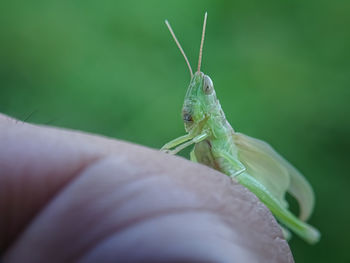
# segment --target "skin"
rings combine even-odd
[[[223,174],[202,165],[193,163],[181,158],[129,143],[80,132],[27,124],[0,114],[0,246],[4,262],[111,262],[128,260],[128,262],[293,262],[291,252],[274,218],[269,211],[252,193]]]
[[[310,216],[313,209],[314,197],[313,192],[311,187],[301,174],[294,173],[289,173],[285,174],[284,171],[291,165],[281,157],[266,143],[235,132],[226,119],[225,115],[217,98],[212,81],[209,77],[202,72],[198,71],[192,77],[185,98],[182,113],[185,129],[188,134],[173,140],[162,147],[162,151],[175,154],[186,147],[195,144],[190,156],[192,161],[204,164],[224,173],[249,189],[265,204],[278,219],[282,223],[298,235],[303,239],[311,244],[318,242],[320,238],[320,234],[318,230],[304,222]],[[285,194],[296,178],[299,183],[296,187],[306,191],[298,191],[295,196],[299,202],[302,211],[300,220],[288,210],[287,203],[285,199]],[[251,142],[262,146],[259,150],[263,151],[263,154],[253,156],[245,160],[241,158],[236,140]],[[248,173],[249,171],[243,163],[245,161],[253,165],[257,162],[261,162],[262,158],[268,156],[267,163],[263,168],[268,169],[268,172],[262,176],[257,173]],[[274,192],[267,187],[265,178],[269,177],[273,180],[281,179],[285,175],[284,185],[274,182],[277,187]],[[282,168],[276,173],[274,168]],[[272,161],[278,164],[269,164]],[[169,149],[176,147],[173,151]],[[272,175],[276,176],[281,178],[272,177]],[[303,202],[308,204],[306,207]]]

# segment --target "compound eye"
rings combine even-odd
[[[205,75],[204,77],[203,86],[203,91],[206,95],[210,95],[213,91],[213,85],[212,81],[209,76]]]
[[[191,114],[186,112],[184,112],[183,115],[183,120],[188,123],[194,122],[193,121],[193,119]]]

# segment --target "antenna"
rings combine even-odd
[[[198,67],[197,71],[200,72],[201,63],[202,59],[202,55],[204,40],[205,34],[206,24],[207,16],[207,12],[206,12],[204,17],[204,21],[203,26],[202,35],[200,47],[199,54]]]
[[[175,35],[175,34],[172,29],[168,21],[166,20],[165,19],[165,24],[166,24],[173,38],[181,52],[186,62],[190,72],[191,76],[192,79],[193,75],[192,69],[186,55],[181,46]]]

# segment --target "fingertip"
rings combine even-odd
[[[0,201],[0,209],[4,203],[7,208],[19,212],[18,217],[2,209],[2,214],[15,218],[21,218],[20,227],[12,233],[12,238],[16,237],[21,229],[26,226],[28,234],[35,225],[35,230],[22,245],[32,252],[53,242],[59,242],[52,246],[54,250],[67,243],[66,251],[73,249],[71,245],[86,241],[82,236],[102,226],[116,227],[117,222],[116,217],[127,222],[133,221],[132,216],[145,219],[149,215],[160,213],[167,214],[173,211],[203,211],[215,216],[215,220],[203,218],[203,223],[199,224],[202,219],[184,220],[183,227],[173,228],[188,234],[179,237],[175,243],[190,237],[192,224],[202,225],[202,232],[209,236],[209,229],[214,230],[219,226],[228,228],[227,233],[239,233],[236,245],[245,248],[253,255],[259,255],[260,259],[272,258],[276,261],[265,262],[290,262],[291,254],[287,243],[283,241],[281,231],[271,213],[252,193],[226,176],[202,165],[192,163],[179,157],[167,155],[141,146],[77,132],[32,125],[23,125],[16,127],[7,126],[7,131],[2,130],[0,156],[0,168],[6,167],[7,173],[2,168],[0,176],[18,180],[9,184],[0,184],[0,187],[17,195],[5,195]],[[46,212],[36,219],[31,226],[27,225],[44,205]],[[89,225],[82,224],[83,219],[92,219],[98,215],[102,218]],[[6,219],[0,227],[1,234],[7,231]],[[69,226],[68,238],[62,239],[63,230]],[[198,247],[207,247],[202,243],[203,236],[197,239]],[[8,199],[21,201],[17,207]],[[44,225],[51,229],[51,233],[44,231]],[[13,254],[18,254],[17,245],[13,249]],[[75,234],[79,227],[83,229],[79,235]],[[152,241],[145,236],[143,240],[147,243]],[[114,233],[107,228],[103,233]],[[27,200],[38,202],[28,205]],[[110,220],[108,224],[101,224],[106,219]],[[168,228],[175,226],[167,221]],[[32,241],[40,236],[39,243]],[[55,196],[55,202],[47,204]],[[218,234],[224,243],[224,235]],[[111,207],[105,211],[107,202]],[[15,185],[16,191],[11,191]],[[11,221],[12,226],[17,225]]]

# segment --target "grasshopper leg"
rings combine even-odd
[[[198,162],[196,157],[194,149],[192,149],[190,153],[190,160],[193,162]]]
[[[229,163],[228,167],[225,167],[224,170],[226,170],[225,173],[230,175],[230,177],[235,177],[244,172],[245,172],[246,168],[245,167],[240,161],[236,159],[231,157],[230,155],[225,152],[221,151],[215,151],[215,155],[217,155],[217,157],[220,157],[227,161]]]
[[[257,196],[270,210],[274,215],[283,225],[288,227],[296,233],[301,237],[310,243],[315,243],[319,240],[320,236],[319,231],[306,223],[302,221],[295,216],[278,201],[270,192],[266,187],[253,177],[246,172],[244,165],[230,155],[225,152],[216,151],[215,155],[224,159],[227,163],[223,163],[223,171],[230,176],[236,178],[238,182],[247,188]],[[283,227],[282,230],[283,234],[288,238],[288,232]],[[228,162],[231,166],[227,165]]]
[[[307,241],[312,244],[317,242],[320,237],[319,231],[306,223],[300,220],[295,216],[280,203],[264,186],[253,177],[248,174],[249,173],[244,172],[236,177],[239,183],[246,187],[251,191],[265,204],[281,223],[291,229],[301,237]]]
[[[284,238],[288,241],[291,239],[292,235],[290,231],[286,228],[281,225],[279,225],[282,231]]]
[[[193,137],[193,135],[189,134],[187,134],[180,137],[176,138],[169,142],[164,145],[160,150],[162,151],[166,151],[183,143],[187,141],[192,139]]]
[[[206,139],[209,135],[209,133],[205,132],[203,132],[189,141],[187,141],[184,143],[176,147],[175,149],[171,150],[165,150],[164,152],[172,154],[176,154],[180,151],[189,146],[193,144],[198,143]]]

